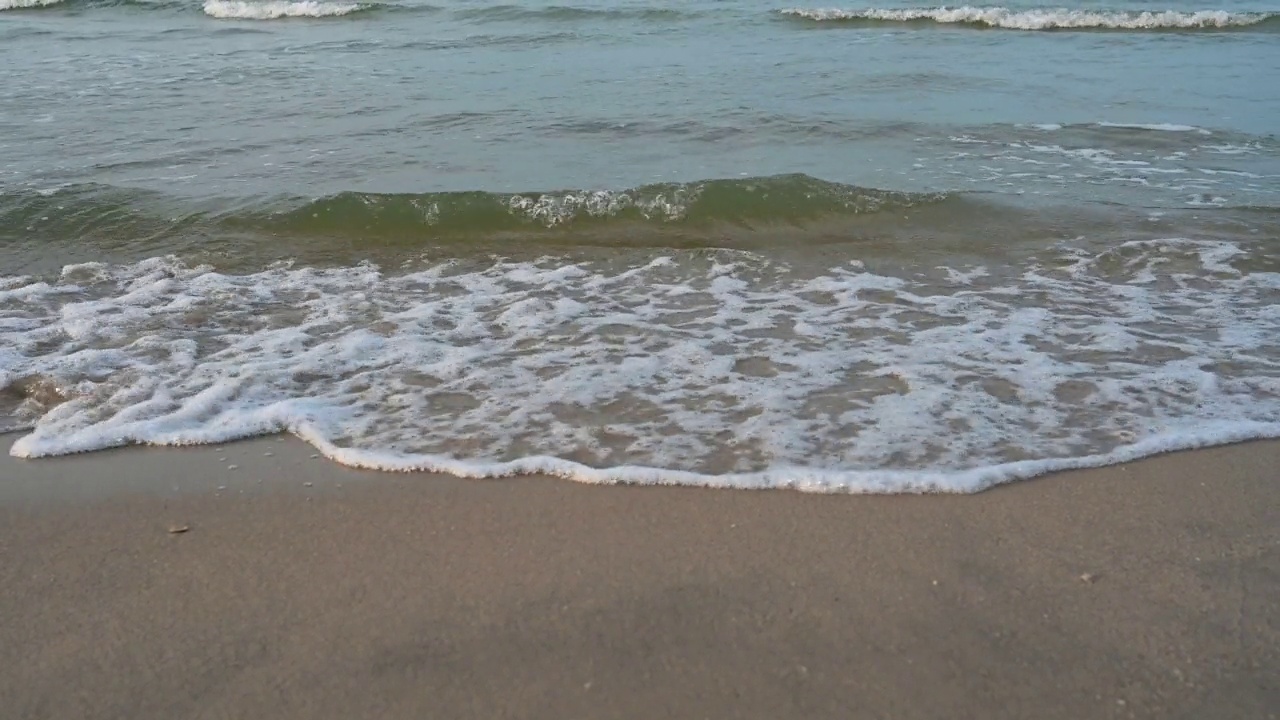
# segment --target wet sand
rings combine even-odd
[[[1261,442],[1165,456],[1102,470],[1063,473],[970,496],[815,496],[791,492],[585,486],[539,477],[486,481],[349,471],[316,458],[296,439],[263,439],[214,448],[132,449],[42,461],[0,460],[0,704],[5,718],[767,718],[1276,718],[1280,700],[1280,442]]]

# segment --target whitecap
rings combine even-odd
[[[324,2],[317,0],[296,0],[292,1],[280,0],[259,1],[253,0],[207,0],[202,7],[206,15],[221,19],[241,19],[264,20],[298,17],[326,17],[341,16],[356,12],[366,7],[358,3]]]
[[[1055,9],[1016,10],[1003,7],[962,7],[947,7],[892,9],[871,8],[854,10],[789,8],[779,11],[785,15],[815,21],[857,21],[908,22],[925,20],[947,24],[973,24],[1005,29],[1028,30],[1080,29],[1174,29],[1219,28],[1253,25],[1275,17],[1275,13],[1253,12],[1234,13],[1222,10],[1178,11],[1110,11]]]
[[[0,0],[0,11],[8,10],[31,9],[46,7],[61,3],[64,0]]]

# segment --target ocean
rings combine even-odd
[[[861,6],[796,6],[764,0],[342,1],[308,0],[0,0],[0,431],[18,432],[12,455],[35,458],[139,444],[196,445],[287,431],[345,466],[488,477],[544,472],[578,481],[844,492],[971,492],[1044,473],[1280,434],[1280,5],[1253,1],[1123,0],[933,7],[888,0]]]

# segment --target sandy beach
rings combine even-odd
[[[969,4],[728,0],[183,0],[0,0],[0,720],[1121,720],[1280,720],[1280,45],[1280,0],[1103,0]]]
[[[193,449],[132,449],[42,461],[0,460],[0,668],[0,693],[7,718],[892,718],[1274,718],[1280,707],[1280,442],[1262,442],[1165,456],[1102,470],[1059,474],[970,496],[815,496],[786,491],[713,491],[682,488],[594,487],[538,476],[491,481],[349,471],[316,457],[299,440],[275,438]]]

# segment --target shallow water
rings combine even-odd
[[[0,397],[1,427],[31,429],[13,452],[34,457],[138,442],[191,444],[289,429],[341,462],[391,469],[430,468],[472,475],[549,471],[579,479],[864,491],[969,490],[1062,467],[1117,461],[1174,448],[1280,435],[1280,91],[1280,8],[1251,2],[1034,3],[943,9],[895,3],[839,8],[746,2],[400,3],[64,1],[37,7],[0,3]]]

